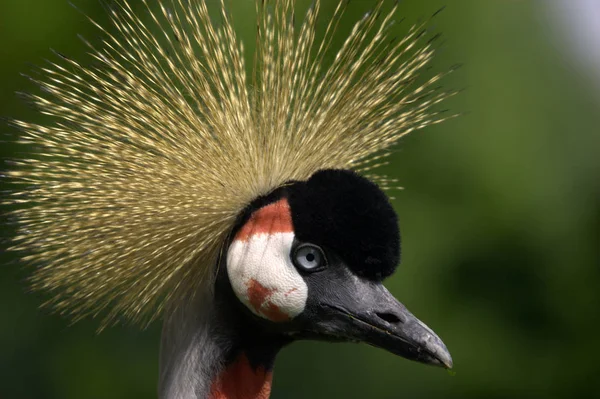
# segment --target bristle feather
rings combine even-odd
[[[248,80],[243,45],[238,39],[224,1],[220,2],[220,25],[213,24],[204,0],[158,0],[159,11],[147,0],[143,0],[150,22],[138,18],[127,1],[121,0],[107,8],[115,33],[90,20],[104,36],[99,47],[82,38],[97,66],[86,66],[58,52],[59,61],[42,68],[44,78],[32,79],[42,87],[45,94],[26,96],[56,122],[46,125],[12,121],[23,133],[18,142],[39,145],[44,149],[24,160],[7,175],[19,184],[34,185],[9,203],[26,205],[13,213],[21,227],[12,249],[24,252],[23,261],[38,265],[31,279],[34,288],[50,293],[48,304],[76,321],[86,316],[104,316],[103,327],[122,318],[144,324],[156,319],[166,307],[175,306],[210,288],[222,246],[240,212],[250,201],[292,180],[304,180],[323,168],[347,168],[368,172],[387,163],[389,148],[407,133],[451,118],[431,108],[455,93],[434,87],[445,74],[441,73],[417,85],[417,78],[433,57],[432,41],[424,41],[426,22],[413,26],[404,38],[394,40],[388,36],[398,3],[386,12],[382,0],[355,25],[328,67],[325,61],[349,1],[339,1],[320,41],[315,36],[321,1],[315,1],[296,28],[295,0],[257,0],[256,46],[253,73]],[[397,180],[368,174],[384,188],[394,187]]]

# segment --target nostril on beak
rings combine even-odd
[[[375,312],[378,317],[391,324],[396,324],[404,321],[398,317],[398,316],[392,313],[386,312]]]

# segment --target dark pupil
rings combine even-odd
[[[315,259],[315,255],[312,253],[310,253],[306,255],[306,260],[309,262],[313,262]]]

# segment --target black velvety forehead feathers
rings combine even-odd
[[[296,183],[289,188],[289,198],[295,234],[298,240],[313,243],[334,251],[356,274],[370,279],[379,280],[392,274],[400,260],[400,237],[396,214],[383,191],[374,183],[349,170],[330,170],[317,171],[308,181]]]

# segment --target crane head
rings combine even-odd
[[[396,214],[386,196],[377,185],[351,171],[330,169],[317,172],[308,181],[292,182],[253,202],[241,215],[229,243],[221,272],[241,310],[256,329],[294,339],[364,342],[412,360],[452,368],[452,359],[443,342],[433,331],[409,312],[383,285],[383,280],[394,272],[400,259],[400,238]]]

